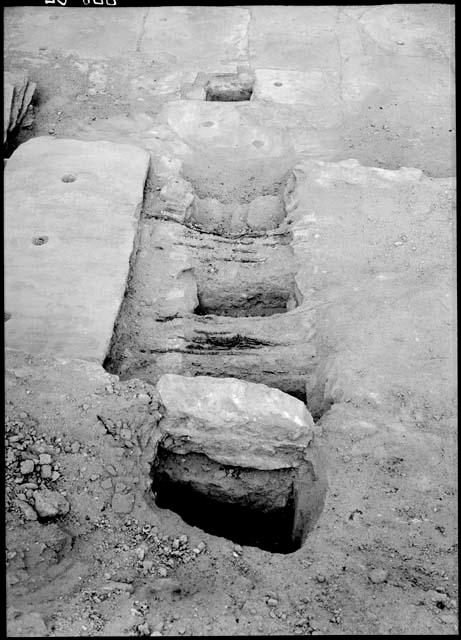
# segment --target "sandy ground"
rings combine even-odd
[[[338,219],[339,234],[352,233],[341,249],[332,233],[315,251],[322,269],[313,281],[313,304],[327,357],[323,374],[332,406],[316,424],[316,442],[326,462],[330,491],[317,527],[300,550],[286,556],[237,545],[187,525],[173,512],[157,509],[144,490],[148,464],[143,456],[145,431],[159,419],[156,387],[139,380],[122,382],[91,362],[6,350],[6,536],[8,636],[179,635],[270,635],[457,634],[457,514],[453,190],[454,186],[453,7],[423,4],[366,7],[176,7],[119,9],[110,20],[98,11],[12,8],[5,12],[5,70],[26,70],[37,86],[34,125],[19,132],[19,142],[41,135],[133,142],[155,154],[161,144],[181,147],[176,139],[159,143],[153,132],[163,130],[168,103],[181,100],[199,71],[234,71],[238,64],[264,70],[263,78],[281,74],[290,89],[283,103],[271,93],[256,112],[261,129],[281,126],[299,161],[321,160],[335,163],[355,157],[362,165],[391,169],[414,166],[431,179],[438,197],[408,210],[404,241],[394,238],[390,223],[371,221],[360,245],[361,220]],[[39,483],[59,491],[69,503],[70,511],[47,523],[38,520],[28,501]],[[31,451],[37,460],[34,472],[25,475],[20,467]],[[183,127],[180,143],[189,145],[195,133]],[[333,275],[326,275],[327,264],[334,264]],[[395,210],[388,218],[398,227]],[[382,403],[369,390],[379,391]]]

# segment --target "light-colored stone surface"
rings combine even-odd
[[[192,68],[202,71],[225,71],[231,69],[237,63],[246,61],[247,49],[247,31],[250,19],[250,13],[246,8],[237,6],[219,7],[209,6],[205,9],[199,6],[150,7],[145,23],[141,47],[142,54],[149,56],[153,60],[159,59],[182,68]]]
[[[364,38],[365,52],[378,54],[388,53],[406,56],[425,56],[437,59],[447,58],[454,55],[454,7],[447,4],[416,3],[412,4],[396,4],[388,6],[382,5],[369,8],[360,18],[359,22]]]
[[[306,70],[331,69],[337,68],[339,60],[339,55],[335,31],[338,18],[339,8],[334,6],[282,6],[253,6],[251,10],[253,18],[250,28],[249,38],[251,45],[252,62],[255,68],[262,67],[276,69]]]
[[[62,8],[56,7],[37,6],[33,7],[8,7],[5,12],[4,28],[6,36],[5,49],[14,48],[36,54],[40,47],[76,55],[83,59],[102,59],[121,56],[135,53],[139,39],[142,34],[142,28],[145,11],[140,7],[118,7],[114,9],[109,8],[69,7]]]
[[[342,107],[340,99],[339,85],[337,76],[329,71],[317,70],[301,71],[270,69],[256,69],[256,82],[253,96],[253,100],[261,100],[290,105],[304,105],[304,116],[312,126],[335,127],[342,123]],[[326,102],[329,106],[328,110],[324,110]]]
[[[362,166],[355,159],[337,163],[306,161],[295,168],[296,186],[293,196],[298,205],[293,212],[293,246],[300,268],[296,277],[306,305],[317,307],[318,342],[327,344],[326,357],[317,374],[326,396],[334,402],[364,402],[376,408],[390,405],[402,388],[408,390],[413,402],[441,404],[454,397],[455,307],[454,213],[455,179],[430,179],[417,169],[405,168],[395,171]]]
[[[161,430],[174,438],[174,450],[202,453],[221,463],[261,469],[272,469],[297,466],[305,449],[311,443],[313,432],[313,419],[302,402],[274,388],[233,378],[215,378],[206,376],[186,377],[173,374],[166,374],[160,378],[157,387],[162,403],[166,410],[166,417],[160,424]]]
[[[5,309],[12,316],[5,326],[6,345],[12,348],[25,349],[33,353],[44,353],[85,358],[102,362],[107,352],[118,310],[123,297],[142,204],[144,183],[148,168],[149,156],[145,151],[129,145],[119,145],[107,142],[89,143],[75,140],[36,138],[19,147],[9,160],[5,173]],[[32,243],[33,237],[48,236],[48,242],[38,246]],[[62,177],[68,174],[75,176],[75,182],[63,182]]]
[[[270,130],[261,125],[254,107],[249,104],[238,106],[232,103],[189,101],[171,101],[165,108],[161,115],[162,120],[166,121],[170,129],[184,142],[194,150],[203,151],[225,151],[229,153],[232,149],[238,148],[239,157],[249,157],[262,160],[268,156],[278,156],[287,153],[290,149],[290,141],[286,140],[281,126],[275,127]]]

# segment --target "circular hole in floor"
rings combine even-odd
[[[66,174],[62,176],[61,180],[66,183],[68,183],[76,181],[76,176],[72,174]]]
[[[283,86],[283,83],[278,81],[276,82],[274,82],[274,86],[279,87]]]
[[[254,140],[252,143],[253,146],[257,148],[264,146],[264,141],[260,140]]]
[[[44,235],[39,235],[41,236],[34,236],[32,239],[32,244],[38,246],[39,246],[43,245],[47,243],[49,239],[48,236]]]
[[[4,311],[4,322],[7,322],[11,317],[11,313],[6,311]]]
[[[205,127],[210,127],[214,125],[215,123],[212,121],[206,121],[202,123],[202,126]]]

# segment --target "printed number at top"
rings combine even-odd
[[[107,6],[117,6],[117,0],[83,0],[83,5],[87,6],[91,4],[98,6],[104,6],[104,4]],[[57,3],[62,6],[66,6],[68,0],[45,0],[45,5],[55,5],[57,1]]]

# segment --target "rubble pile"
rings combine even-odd
[[[36,520],[37,516],[49,518],[67,513],[68,509],[68,504],[64,496],[55,490],[55,483],[60,477],[60,464],[57,460],[57,454],[61,452],[61,448],[54,438],[46,438],[37,434],[37,422],[25,412],[21,412],[18,418],[7,418],[6,422],[5,445],[5,460],[6,494],[7,506],[19,508],[26,520]]]

